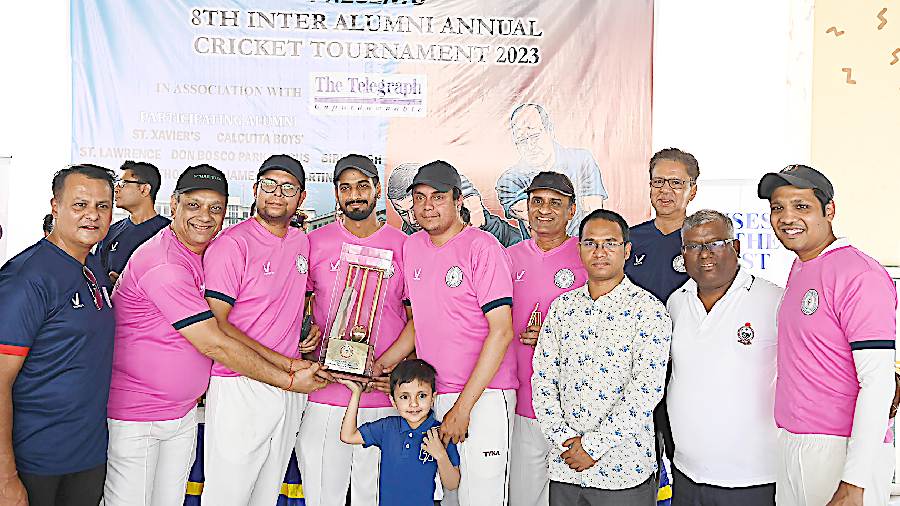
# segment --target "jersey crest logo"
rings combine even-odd
[[[115,252],[119,243],[117,242],[119,241],[112,243],[110,246],[110,252]]]
[[[633,265],[635,266],[639,266],[643,264],[644,259],[646,256],[646,254],[637,256],[635,256]]]
[[[80,301],[80,296],[78,292],[76,292],[71,300],[72,305],[73,309],[79,309],[84,307],[84,306]]]
[[[413,280],[415,281],[419,281],[421,278],[421,268],[418,268],[414,270],[414,275]]]
[[[271,266],[270,261],[268,261],[264,264],[263,269],[264,275],[268,276],[274,274],[271,270]]]
[[[330,268],[330,272],[337,272],[339,265],[340,260],[336,261],[338,262],[332,263],[329,262]]]
[[[680,254],[674,258],[672,262],[672,266],[675,271],[681,273],[685,273],[686,271],[684,263],[684,256]]]
[[[738,329],[737,334],[738,338],[738,342],[743,345],[748,345],[752,344],[755,334],[750,322],[748,322]]]
[[[561,268],[554,276],[554,282],[557,287],[561,289],[567,289],[571,287],[575,281],[575,276],[572,270],[565,268]]]
[[[302,254],[298,254],[296,261],[296,268],[299,274],[306,274],[308,271],[308,262],[306,258]]]
[[[520,282],[523,281],[526,272],[527,271],[523,269],[515,275],[515,280],[516,282]]]
[[[801,306],[801,310],[803,314],[808,316],[813,314],[818,309],[819,303],[819,296],[818,292],[814,289],[809,289],[806,293],[802,301]]]
[[[447,272],[445,278],[445,282],[448,287],[453,288],[460,286],[463,280],[463,273],[462,269],[458,266],[452,266]]]

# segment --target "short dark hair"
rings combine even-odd
[[[695,181],[699,178],[700,172],[699,166],[695,157],[689,153],[677,148],[666,148],[655,153],[652,157],[649,164],[649,173],[652,178],[652,172],[658,162],[665,160],[679,163],[684,166],[690,178]]]
[[[400,362],[390,374],[390,388],[392,397],[398,386],[407,383],[418,380],[431,385],[432,391],[436,390],[436,370],[431,364],[421,359],[410,359]]]
[[[137,179],[143,183],[150,185],[150,199],[155,202],[159,190],[161,185],[161,175],[159,169],[152,164],[145,162],[137,162],[128,160],[124,162],[120,168],[121,171],[130,170]]]
[[[90,179],[102,180],[107,182],[110,190],[110,196],[114,195],[115,174],[110,170],[100,166],[92,164],[75,164],[60,170],[55,173],[52,181],[52,193],[55,198],[59,198],[64,187],[66,178],[73,174],[80,174],[85,176]]]
[[[579,226],[579,240],[583,238],[583,232],[588,222],[597,219],[599,219],[615,223],[618,225],[621,230],[623,241],[626,243],[630,242],[629,225],[623,217],[614,211],[603,209],[597,209],[584,217]]]
[[[47,234],[51,233],[53,228],[53,223],[54,219],[52,214],[46,214],[43,219],[42,228],[44,233]]]

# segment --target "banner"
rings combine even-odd
[[[324,0],[260,2],[171,0],[138,3],[109,0],[72,1],[73,115],[73,160],[116,168],[126,159],[154,162],[164,174],[159,207],[163,210],[179,173],[188,166],[206,162],[224,171],[230,179],[228,225],[248,216],[257,167],[271,154],[286,153],[298,158],[306,168],[308,196],[302,207],[313,225],[333,219],[335,209],[332,174],[335,161],[347,153],[366,154],[375,160],[388,201],[387,220],[409,232],[417,228],[405,189],[419,165],[439,158],[450,162],[464,175],[463,190],[472,225],[489,231],[507,246],[528,236],[523,190],[539,170],[566,172],[575,184],[580,209],[569,230],[575,232],[581,216],[600,206],[618,211],[632,224],[649,218],[647,162],[650,156],[650,115],[653,2],[604,0],[558,1],[516,0]]]

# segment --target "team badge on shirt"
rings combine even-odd
[[[684,273],[686,272],[683,255],[680,254],[674,258],[672,262],[672,266],[675,271],[680,273]]]
[[[819,305],[819,297],[818,292],[814,289],[809,289],[806,293],[803,299],[801,306],[801,310],[803,314],[808,316],[813,314],[817,309]]]
[[[460,286],[463,280],[463,273],[462,269],[458,266],[452,266],[447,272],[445,277],[445,281],[447,286],[453,288]]]
[[[748,345],[752,344],[755,334],[750,322],[748,322],[738,329],[737,334],[739,343],[744,345]]]
[[[561,268],[554,276],[554,282],[557,287],[561,289],[568,289],[573,285],[575,281],[575,277],[574,272],[567,268]]]
[[[306,274],[308,271],[308,262],[306,258],[302,254],[298,254],[296,261],[296,265],[297,271],[301,274]]]

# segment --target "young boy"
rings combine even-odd
[[[438,428],[441,423],[434,418],[432,407],[435,397],[435,368],[423,360],[414,359],[400,362],[390,375],[391,402],[401,416],[391,416],[367,423],[357,428],[356,423],[362,385],[354,381],[338,380],[352,391],[352,395],[344,416],[340,436],[343,443],[378,447],[381,451],[381,469],[379,483],[379,504],[394,506],[434,506],[435,474],[439,473],[444,489],[453,490],[458,487],[460,479],[459,463],[460,459],[455,444],[451,443],[445,448],[440,439]]]

